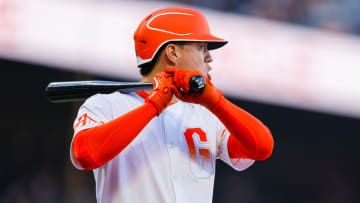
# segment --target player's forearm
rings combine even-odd
[[[229,152],[231,156],[236,156],[233,158],[248,158],[258,160],[263,160],[267,158],[271,155],[273,148],[274,142],[271,133],[267,127],[261,122],[252,115],[233,104],[224,97],[222,96],[216,106],[211,110],[219,119],[225,126],[229,131],[233,137],[228,144]]]
[[[75,157],[83,168],[89,170],[102,166],[119,154],[141,131],[156,115],[157,110],[152,103],[146,103],[145,104],[127,113],[120,117],[100,126],[95,127],[81,131],[75,135],[72,146]]]

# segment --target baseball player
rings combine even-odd
[[[209,51],[224,46],[227,42],[211,34],[205,17],[198,11],[186,8],[172,7],[153,12],[140,23],[134,35],[137,63],[143,77],[142,81],[155,83],[152,91],[124,94],[117,92],[109,94],[98,94],[89,98],[80,108],[74,124],[74,135],[71,147],[71,161],[77,169],[93,170],[96,183],[96,197],[98,202],[160,202],[195,203],[212,201],[216,159],[221,159],[236,170],[241,171],[253,164],[255,160],[265,160],[271,155],[273,147],[273,138],[267,127],[249,113],[229,102],[211,82],[210,74],[212,58]],[[201,93],[191,92],[189,82],[194,75],[201,75],[206,78],[206,86]]]

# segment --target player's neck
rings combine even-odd
[[[141,82],[153,82],[153,77],[154,77],[152,73],[149,74],[145,76],[143,76],[143,79],[142,77]],[[145,91],[149,96],[151,94],[152,90],[145,90]]]

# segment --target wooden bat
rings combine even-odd
[[[58,82],[53,82],[48,85],[45,90],[45,94],[51,103],[58,103],[80,101],[84,100],[89,97],[95,94],[100,93],[111,93],[115,91],[119,91],[122,93],[127,93],[136,91],[140,91],[153,89],[153,83],[133,82],[101,81],[94,80],[92,81],[80,81]],[[191,91],[196,92],[200,92],[206,87],[206,81],[201,75],[197,75],[192,77],[190,81],[190,85]]]

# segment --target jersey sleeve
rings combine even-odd
[[[104,95],[98,94],[93,96],[86,100],[84,104],[80,107],[76,117],[73,125],[74,133],[73,140],[77,133],[83,130],[91,128],[96,126],[101,125],[112,120],[113,115],[112,114],[112,108],[111,103],[107,101]],[[77,161],[74,156],[72,148],[72,143],[71,141],[70,154],[71,161],[75,167],[79,169],[83,169]]]
[[[233,168],[238,171],[242,171],[254,164],[255,160],[243,158],[230,158],[228,150],[228,142],[230,135],[229,131],[227,130],[223,124],[219,121],[217,133],[217,150],[216,159],[220,159]]]

